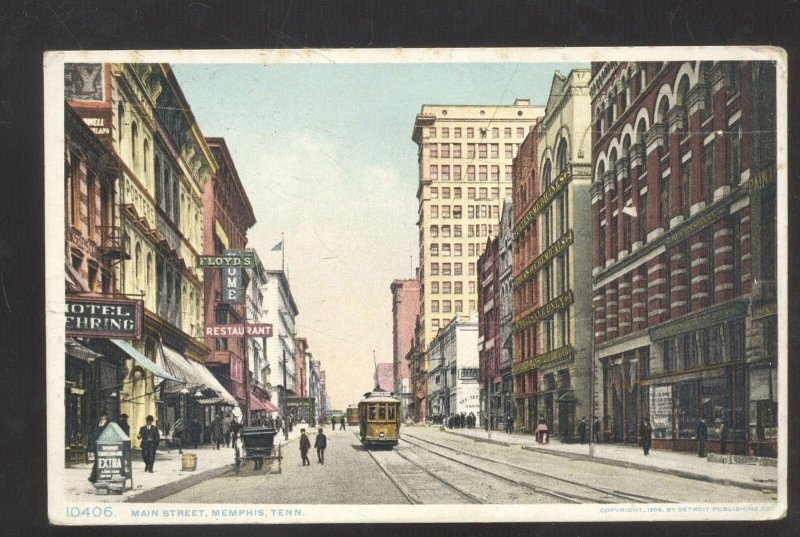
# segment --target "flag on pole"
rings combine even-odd
[[[281,240],[270,250],[273,251],[282,251],[283,247],[283,240]]]

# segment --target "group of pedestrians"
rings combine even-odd
[[[473,411],[468,414],[462,412],[449,415],[444,421],[447,428],[464,428],[471,429],[475,428],[477,419]]]
[[[317,455],[319,464],[324,464],[324,453],[327,446],[327,438],[324,433],[322,427],[319,426],[314,445]],[[303,467],[312,465],[308,457],[308,452],[311,447],[310,439],[308,437],[305,429],[301,429],[301,433],[299,445]],[[334,425],[335,430],[335,424],[334,420],[331,420]]]

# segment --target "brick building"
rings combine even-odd
[[[500,314],[499,255],[499,242],[497,237],[487,241],[486,248],[477,261],[478,303],[478,345],[480,404],[480,424],[493,428],[501,428],[502,410],[502,380],[499,373],[501,346]]]
[[[654,429],[654,446],[682,450],[695,449],[697,423],[702,417],[707,422],[711,451],[717,449],[720,426],[726,423],[730,452],[775,455],[777,434],[776,197],[775,70],[769,62],[695,62],[637,63],[612,62],[592,64],[592,137],[593,301],[595,312],[595,356],[601,372],[605,437],[614,442],[636,442],[638,419],[649,415]]]
[[[420,297],[420,290],[419,269],[415,279],[398,279],[393,281],[390,287],[392,295],[393,343],[393,370],[394,386],[393,390],[401,402],[402,411],[401,415],[404,419],[409,413],[409,409],[413,399],[413,394],[411,384],[411,375],[407,356],[413,344],[415,325],[419,311]]]

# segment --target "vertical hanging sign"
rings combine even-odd
[[[228,266],[222,269],[223,289],[223,302],[230,304],[239,304],[242,300],[242,269],[238,266]],[[237,249],[228,249],[224,251],[224,256],[240,258],[242,253]]]

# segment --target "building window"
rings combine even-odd
[[[462,226],[460,225],[454,225],[453,232],[453,236],[457,238],[463,237],[462,236]],[[456,208],[460,209],[460,206]],[[460,218],[460,213],[459,216]]]
[[[462,207],[459,205],[455,205],[457,206],[453,206],[453,218],[456,219],[460,219],[462,216]]]
[[[475,166],[470,164],[467,168],[467,180],[470,181],[475,181]]]
[[[497,127],[493,127],[492,130],[492,138],[499,138],[499,128]]]
[[[454,256],[461,256],[462,254],[462,245],[458,243],[457,243],[453,245],[454,249]]]
[[[448,281],[444,281],[446,282],[442,282],[442,293],[445,294],[451,294],[452,284]]]
[[[729,184],[734,185],[738,185],[741,180],[740,158],[741,156],[741,127],[739,123],[735,124],[729,133],[728,146],[728,172]]]
[[[518,127],[516,131],[517,137],[520,138],[524,138],[525,133],[524,132],[524,128],[522,127]]]
[[[479,178],[482,182],[487,180],[487,166],[485,165],[480,165],[479,168]]]
[[[451,253],[451,247],[450,243],[443,243],[442,246],[442,256],[446,256],[449,257]],[[448,267],[449,269],[449,265],[447,265]]]
[[[432,137],[436,137],[436,127],[429,127],[428,129],[429,137],[434,138]]]
[[[713,203],[714,191],[714,158],[713,143],[710,143],[704,147],[703,154],[703,165],[705,184],[705,200],[707,205],[711,205]]]
[[[456,158],[461,158],[461,144],[453,144],[453,157]]]
[[[431,244],[430,247],[430,256],[435,257],[439,255],[439,251],[438,244]]]
[[[707,272],[707,283],[709,302],[712,305],[715,301],[715,270],[714,247],[714,237],[713,226],[707,229],[705,234],[706,242]]]
[[[434,281],[434,282],[431,283],[431,293],[434,294],[439,294],[439,282]]]
[[[474,138],[474,129],[473,127],[469,127],[465,130],[467,130],[467,138]]]
[[[475,293],[475,285],[476,285],[474,281],[470,281],[469,283],[468,281],[468,287],[470,295]]]
[[[495,159],[499,157],[499,144],[491,144],[490,158],[495,158]]]
[[[433,143],[431,144],[430,145],[430,157],[435,158],[439,157],[438,156],[438,144],[434,143]]]
[[[451,301],[449,300],[444,300],[442,303],[443,308],[442,309],[443,313],[450,313],[451,311]]]
[[[432,180],[438,179],[438,166],[436,165],[430,165],[430,179],[434,179]]]
[[[436,205],[431,205],[431,209],[430,207],[431,213],[431,217],[434,218],[438,218],[438,206]]]
[[[499,181],[499,166],[493,165],[491,169],[491,177],[493,181]]]
[[[454,199],[461,199],[461,194],[462,190],[461,187],[454,187],[453,191]]]
[[[462,129],[459,127],[455,127],[454,130],[454,137],[457,138],[461,138],[462,134]]]
[[[733,262],[732,272],[733,284],[733,295],[737,297],[741,295],[741,229],[740,214],[736,213],[732,218]]]
[[[449,128],[445,127],[443,128],[442,129],[442,138],[449,138]]]
[[[450,156],[450,145],[448,144],[442,144],[441,147],[441,156],[444,158],[449,158]]]
[[[479,158],[483,159],[487,158],[487,144],[481,143],[483,144],[479,144],[478,150],[479,152]]]
[[[430,274],[433,275],[438,275],[439,273],[439,264],[437,263],[431,263],[430,270]]]
[[[430,226],[430,233],[432,238],[435,238],[439,236],[439,229],[437,225],[434,225]]]
[[[682,205],[682,214],[686,217],[688,217],[690,213],[691,199],[691,158],[681,164],[681,183]]]
[[[431,302],[431,312],[435,313],[439,312],[439,302],[438,300],[434,300],[432,301]]]
[[[670,177],[668,176],[663,178],[660,183],[660,223],[664,230],[668,230],[670,226]]]
[[[448,165],[443,165],[441,169],[442,173],[442,180],[445,181],[449,181],[450,179],[450,166]]]
[[[450,218],[450,206],[448,205],[443,205],[442,207],[441,205],[442,213],[442,218]]]
[[[456,181],[461,181],[462,179],[462,169],[461,165],[454,165],[453,170],[453,180]]]
[[[438,199],[438,187],[431,187],[430,190],[430,198],[433,199]]]
[[[760,220],[759,224],[761,253],[760,257],[761,265],[761,278],[767,280],[776,280],[777,253],[776,246],[776,185],[773,184],[763,190],[761,195]]]
[[[677,336],[675,337],[670,337],[664,341],[664,371],[676,371],[679,360],[679,339],[683,336]]]
[[[475,275],[475,263],[471,262],[468,265],[468,275]]]

